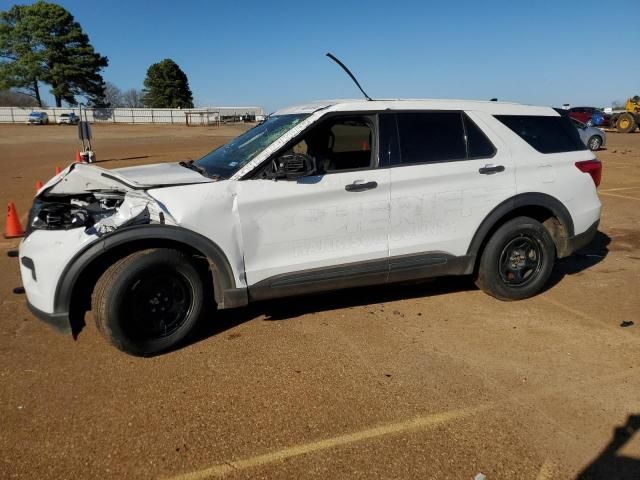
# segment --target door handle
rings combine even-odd
[[[480,174],[490,175],[493,174],[497,173],[502,172],[505,170],[505,166],[499,165],[488,164],[483,167],[482,167],[478,170]]]
[[[358,192],[373,189],[378,186],[377,182],[373,181],[362,183],[356,182],[349,184],[345,186],[345,190],[349,192]]]

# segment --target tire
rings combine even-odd
[[[617,130],[622,133],[629,133],[635,131],[636,127],[637,127],[634,116],[626,112],[621,114],[617,119],[616,126]]]
[[[159,248],[139,251],[121,259],[109,267],[97,282],[93,293],[92,304],[97,327],[107,341],[124,352],[138,356],[151,356],[178,346],[189,335],[202,313],[204,302],[203,279],[187,255],[177,250]]]
[[[498,228],[488,241],[482,253],[476,279],[476,285],[486,293],[498,299],[508,301],[529,298],[540,292],[548,280],[553,268],[555,260],[555,245],[547,229],[540,223],[532,218],[521,216],[508,221]]]
[[[600,149],[602,145],[602,138],[598,135],[593,135],[588,139],[587,144],[588,148],[592,151],[596,151]]]

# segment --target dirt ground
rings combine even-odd
[[[0,316],[0,478],[164,478],[168,479],[241,478],[364,478],[473,479],[480,471],[489,479],[640,478],[640,174],[640,134],[608,134],[609,148],[597,154],[605,165],[600,191],[604,207],[600,233],[591,247],[557,264],[549,290],[529,300],[505,304],[478,291],[467,278],[371,288],[260,304],[207,319],[191,345],[149,360],[127,356],[104,343],[91,320],[76,341],[56,333],[30,315],[21,296],[11,292],[20,282],[16,260],[5,255],[19,242],[1,239]],[[0,126],[0,201],[14,201],[24,219],[38,179],[44,180],[73,159],[77,144],[75,127]],[[101,166],[109,168],[145,163],[195,159],[241,131],[237,127],[205,128],[142,126],[96,126],[94,146]]]

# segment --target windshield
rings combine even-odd
[[[269,117],[265,122],[251,129],[224,145],[206,155],[194,164],[204,169],[209,176],[218,176],[223,179],[229,178],[268,146],[306,118],[309,114],[292,114],[290,115],[281,115]]]

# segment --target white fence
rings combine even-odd
[[[92,123],[160,124],[205,125],[217,124],[221,122],[251,121],[264,116],[264,110],[260,107],[211,107],[207,108],[185,109],[120,108],[90,108],[86,109],[87,120]],[[48,115],[50,123],[55,123],[62,113],[72,113],[79,114],[79,110],[72,108],[43,108],[0,107],[0,123],[27,123],[28,117],[31,112],[38,111],[44,112]],[[83,108],[83,120],[85,110]]]

